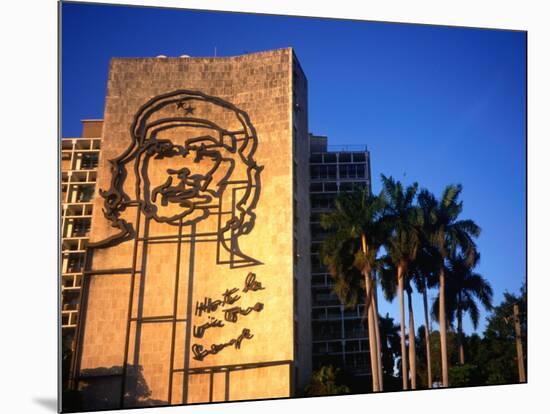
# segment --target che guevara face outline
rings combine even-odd
[[[216,207],[226,188],[229,180],[235,168],[235,161],[231,156],[235,151],[235,147],[222,144],[224,131],[219,129],[214,132],[218,135],[218,139],[211,135],[202,135],[186,140],[183,145],[177,144],[168,139],[151,139],[142,149],[136,159],[136,176],[140,176],[142,184],[138,195],[143,203],[142,208],[149,216],[159,222],[178,225],[181,218],[183,226],[200,222],[208,217],[210,210]],[[174,168],[164,168],[165,174],[165,180],[152,186],[149,171],[155,169],[154,165],[156,160],[164,160],[168,158],[172,159]],[[171,129],[176,132],[182,125],[172,125],[153,131],[153,137],[161,130]],[[164,207],[174,207],[174,204],[180,212],[168,215],[162,211]],[[201,164],[209,163],[206,171],[196,171]],[[188,128],[189,124],[184,125]]]
[[[256,216],[254,211],[259,200],[261,185],[260,174],[264,167],[256,163],[254,157],[258,144],[256,132],[247,114],[228,101],[196,91],[180,90],[155,97],[141,107],[137,112],[131,127],[131,142],[128,148],[116,158],[109,160],[112,175],[110,189],[99,191],[104,200],[103,215],[119,233],[98,242],[90,243],[90,247],[99,248],[107,247],[133,238],[135,234],[133,227],[121,214],[128,206],[136,203],[146,216],[159,222],[178,225],[180,220],[185,225],[197,223],[207,218],[213,202],[231,194],[235,214],[229,219],[223,221],[218,229],[218,240],[224,248],[246,261],[256,262],[238,250],[237,238],[251,232],[254,227]],[[151,187],[147,170],[149,163],[161,157],[192,159],[199,163],[206,160],[214,166],[209,171],[197,174],[188,166],[166,170],[166,180]],[[186,110],[196,104],[218,107],[232,114],[240,127],[232,130],[226,129],[207,119],[202,119]],[[181,143],[156,137],[162,130],[193,127],[200,128],[203,132]],[[124,191],[124,183],[128,173],[126,165],[134,161],[135,187],[135,199]],[[182,208],[177,214],[163,215],[161,206],[178,205]],[[232,175],[239,164],[246,171],[245,176],[238,181],[232,180]],[[186,109],[182,117],[177,111],[177,107]],[[231,233],[230,245],[223,235]],[[211,132],[204,134],[204,127]],[[234,191],[237,185],[239,192]]]

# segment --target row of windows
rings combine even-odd
[[[310,159],[310,163],[346,163],[356,162],[366,163],[366,154],[363,152],[338,152],[327,152],[325,153],[317,153],[311,154]]]
[[[312,182],[310,185],[310,192],[337,192],[338,190],[338,186],[336,182]]]
[[[334,353],[343,353],[344,351],[347,353],[357,353],[368,352],[369,348],[368,345],[368,341],[364,340],[360,341],[359,340],[355,341],[346,341],[344,345],[341,341],[318,343],[313,344],[313,354]]]
[[[333,208],[334,204],[335,194],[324,194],[319,194],[311,195],[310,204],[312,209],[329,209]]]
[[[312,309],[312,319],[321,321],[322,320],[333,320],[345,318],[354,319],[361,319],[363,315],[364,307],[363,305],[359,305],[357,308],[351,309],[340,309],[340,307],[324,307],[316,308]]]
[[[84,153],[80,154],[81,160],[78,169],[83,170],[92,170],[97,168],[98,164],[98,156],[99,156],[98,152],[93,152],[89,153]],[[77,168],[74,164],[70,166],[71,153],[62,153],[62,170],[67,170]],[[75,159],[78,157],[75,153]]]
[[[61,142],[62,150],[71,150],[74,148],[75,151],[84,150],[100,150],[100,145],[101,139],[97,138],[79,138],[75,139],[62,139]]]
[[[340,179],[359,178],[367,178],[365,174],[366,174],[366,164],[347,164],[345,165],[340,165],[339,168]]]
[[[370,374],[370,358],[368,352],[360,353],[350,353],[345,355],[344,361],[344,365],[347,369],[356,373],[361,373]],[[334,358],[328,358],[323,354],[326,352],[320,352],[318,356],[314,356],[313,361],[313,368],[316,369],[324,365],[334,364]],[[338,356],[339,361],[342,356]]]
[[[323,290],[317,290],[312,293],[312,303],[318,306],[323,305],[339,305],[340,301],[336,294],[333,293],[331,289]]]
[[[337,192],[328,193],[324,192],[314,193],[310,197],[310,204],[312,209],[332,209],[334,206],[334,201],[337,195]],[[358,182],[345,182],[339,184],[339,192],[344,192],[351,191],[358,188],[366,188],[368,184],[362,180]]]
[[[328,273],[318,273],[316,274],[312,274],[311,279],[311,285],[314,287],[328,287],[332,286],[334,282],[333,281],[331,277]]]
[[[310,176],[312,180],[327,179],[332,180],[336,180],[339,173],[339,178],[344,179],[364,178],[368,178],[366,175],[366,164],[356,164],[332,165],[310,165]]]
[[[311,165],[310,168],[310,177],[313,181],[313,179],[331,179],[335,180],[337,177],[337,165]]]
[[[368,337],[368,332],[366,323],[360,319],[341,319],[337,320],[314,320],[312,323],[312,329],[314,340],[327,340],[350,339],[363,339]],[[361,307],[361,311],[365,308]]]
[[[310,193],[328,193],[332,192],[334,193],[344,191],[349,191],[356,187],[363,188],[367,187],[368,183],[367,181],[359,181],[355,182],[343,182],[339,183],[333,182],[314,182],[310,184]]]

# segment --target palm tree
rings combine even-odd
[[[359,287],[365,291],[365,308],[367,313],[373,387],[373,391],[379,391],[383,389],[380,364],[379,333],[375,326],[378,315],[376,314],[375,287],[373,276],[379,249],[385,238],[385,224],[383,218],[385,203],[383,195],[374,196],[370,195],[368,189],[356,188],[352,191],[341,193],[336,197],[334,209],[330,213],[321,215],[321,226],[329,233],[321,245],[320,254],[322,259],[335,281],[335,292],[346,306],[356,306],[360,295]]]
[[[462,185],[449,185],[444,189],[441,199],[437,200],[433,194],[426,190],[421,191],[418,197],[418,201],[423,211],[425,238],[428,247],[432,253],[436,255],[438,263],[439,283],[439,315],[441,350],[442,383],[444,387],[449,387],[448,374],[447,339],[446,335],[447,325],[445,298],[445,284],[446,280],[445,263],[446,259],[459,249],[463,253],[467,263],[473,263],[476,253],[473,238],[479,236],[480,228],[471,220],[458,220],[463,208],[462,203],[458,198],[462,190]]]
[[[408,302],[409,324],[409,358],[411,377],[411,389],[416,389],[416,342],[414,326],[414,316],[412,304],[412,288],[409,282],[404,290],[406,290]]]
[[[396,269],[400,306],[402,378],[404,391],[408,388],[407,373],[407,354],[405,338],[405,327],[404,292],[405,280],[410,264],[415,260],[420,241],[418,227],[421,217],[419,209],[414,205],[414,201],[418,187],[416,182],[404,189],[400,182],[382,175],[383,192],[387,198],[386,213],[386,220],[390,227],[391,231],[386,241],[386,249]],[[414,332],[409,330],[409,346],[413,348],[411,352],[411,371],[412,389],[416,387],[415,345]],[[412,319],[412,307],[409,307],[410,322]]]
[[[463,318],[463,314],[468,313],[475,329],[477,329],[479,318],[479,309],[476,302],[476,298],[488,312],[492,307],[492,303],[493,291],[488,281],[479,274],[473,271],[479,262],[480,256],[477,252],[473,261],[468,261],[464,255],[459,253],[458,255],[454,255],[449,258],[447,267],[448,281],[445,294],[446,294],[447,313],[450,324],[456,317],[457,323],[457,334],[459,353],[459,364],[464,365],[463,332],[462,324]],[[432,314],[437,318],[439,311],[439,305],[438,298],[436,298],[433,305]]]
[[[418,251],[416,259],[409,272],[411,277],[417,289],[422,295],[423,299],[424,321],[424,331],[426,350],[427,384],[428,388],[431,388],[433,383],[431,361],[431,353],[430,340],[431,336],[429,319],[428,300],[427,294],[428,288],[436,285],[435,278],[437,267],[437,263],[424,244],[423,242],[422,248]],[[420,231],[421,235],[423,234],[422,228]]]
[[[414,316],[412,306],[412,288],[410,283],[409,272],[403,276],[404,291],[407,293],[409,318],[409,331],[408,335],[409,341],[408,355],[405,347],[405,358],[400,360],[402,375],[406,375],[408,379],[408,373],[407,369],[403,369],[403,364],[407,362],[407,357],[410,362],[411,380],[411,389],[416,389],[416,351],[415,346],[410,346],[415,342],[414,329]],[[387,301],[392,302],[397,294],[398,286],[397,280],[395,276],[397,271],[392,259],[388,254],[379,260],[379,272],[381,276],[383,293]],[[404,328],[400,330],[400,338],[404,337],[403,333],[405,330]],[[407,382],[403,380],[403,385]],[[414,371],[415,375],[411,375]]]
[[[387,312],[385,317],[380,315],[380,327],[381,349],[383,365],[383,376],[389,381],[395,378],[393,374],[397,359],[399,355],[400,351],[399,327],[390,316]]]

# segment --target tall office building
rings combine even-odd
[[[367,327],[363,321],[364,305],[359,305],[354,309],[344,309],[337,296],[332,292],[333,282],[326,268],[322,263],[319,256],[319,248],[325,234],[320,225],[320,216],[332,208],[335,197],[339,192],[351,190],[355,186],[367,187],[371,192],[370,167],[370,157],[366,147],[343,147],[329,151],[327,137],[310,134],[310,179],[311,215],[310,221],[311,231],[311,260],[312,320],[313,342],[312,356],[314,369],[322,365],[331,363],[343,367],[350,373],[356,375],[370,375],[370,363]]]
[[[97,178],[98,193],[94,199],[77,332],[77,344],[72,365],[73,386],[80,391],[82,408],[96,409],[285,397],[299,394],[311,375],[311,313],[308,167],[307,80],[293,51],[289,48],[234,57],[113,59],[110,64]]]
[[[77,324],[77,319],[85,256],[89,235],[93,207],[92,202],[95,189],[98,159],[101,141],[102,120],[82,120],[82,136],[78,138],[64,138],[61,142],[61,305],[61,323],[63,339],[66,346],[71,346]]]

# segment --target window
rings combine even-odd
[[[311,154],[310,159],[310,163],[322,163],[322,154],[317,153],[315,154]]]
[[[317,272],[318,271],[313,269],[320,269],[321,267],[321,263],[318,254],[312,254],[311,257],[311,263],[312,271],[313,271]]]
[[[344,317],[347,318],[356,318],[358,317],[357,310],[355,309],[346,309],[344,312]]]
[[[321,354],[326,353],[326,343],[315,343],[317,344],[313,344],[313,353],[316,354]]]
[[[340,191],[344,192],[347,191],[351,191],[353,188],[353,183],[347,182],[340,184]]]
[[[312,213],[310,217],[310,221],[313,222],[320,222],[321,213]]]
[[[367,160],[366,159],[365,153],[353,153],[353,162],[359,162],[363,163]]]
[[[326,345],[328,345],[328,352],[331,353],[342,353],[343,349],[342,344],[341,342],[330,342]]]
[[[320,250],[321,243],[317,242],[318,243],[312,243],[311,246],[311,253],[314,254],[318,254]]]
[[[312,194],[310,199],[311,203],[311,209],[328,209],[332,208],[334,204],[335,194],[320,193],[322,194]]]
[[[84,219],[75,219],[73,225],[73,227],[72,236],[77,237],[84,237],[88,235],[90,228],[90,221],[89,217]]]
[[[339,166],[340,178],[345,179],[365,178],[365,164],[345,164]]]
[[[331,321],[324,321],[322,322],[313,322],[313,334],[315,340],[322,340],[339,339],[341,336],[340,321],[329,322]]]
[[[84,254],[73,254],[69,257],[67,273],[76,273],[82,271],[82,270],[84,263]]]
[[[312,277],[311,282],[312,286],[324,286],[325,284],[325,274],[313,274]]]
[[[311,179],[336,179],[336,165],[312,165],[310,168]]]
[[[346,352],[358,352],[359,350],[359,342],[357,341],[346,341],[346,343],[345,348]]]
[[[96,169],[98,165],[98,154],[96,153],[84,153],[82,156],[81,169],[87,170],[92,169]]]
[[[311,223],[310,226],[311,236],[312,242],[323,238],[325,234],[325,230],[321,227],[320,223]]]
[[[363,189],[366,187],[366,183],[362,182],[344,182],[340,184],[340,191],[342,192],[353,191],[357,189]]]
[[[310,192],[322,192],[323,190],[323,184],[321,183],[311,183],[310,188]]]
[[[78,202],[90,202],[92,199],[94,195],[94,187],[92,186],[81,186],[78,192],[77,199]]]
[[[313,302],[318,305],[339,305],[340,303],[338,297],[329,289],[323,289],[325,290],[318,291],[314,293]]]
[[[321,320],[322,320],[326,319],[326,315],[324,307],[320,309],[313,309],[312,312],[312,319]]]
[[[330,319],[340,319],[341,317],[341,313],[339,308],[328,308],[327,311],[329,320]]]
[[[351,161],[351,153],[345,153],[343,152],[339,154],[339,162],[342,163],[350,163]]]

